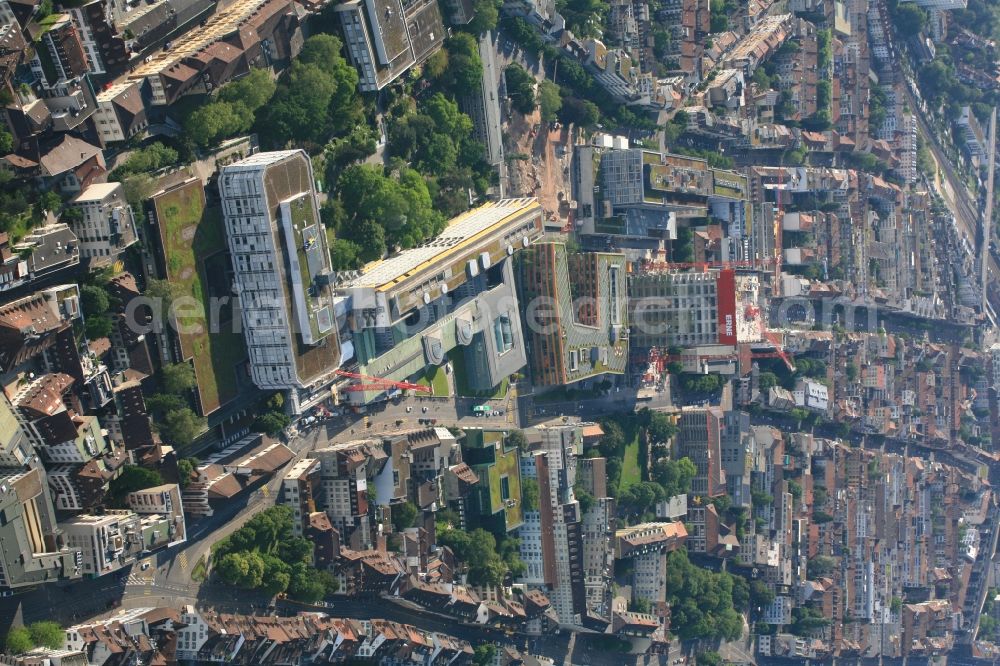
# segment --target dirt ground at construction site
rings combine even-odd
[[[510,190],[512,195],[534,196],[538,198],[550,222],[558,221],[564,225],[569,223],[569,203],[572,193],[570,178],[574,139],[576,132],[572,126],[552,125],[541,121],[540,113],[538,109],[526,116],[518,113],[512,114],[505,137],[505,149],[509,166]]]

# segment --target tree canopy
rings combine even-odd
[[[129,493],[164,484],[162,476],[155,470],[133,465],[126,465],[119,476],[111,481],[109,487],[109,495],[113,502],[118,503],[123,502]]]
[[[747,582],[724,572],[718,573],[696,566],[689,561],[686,550],[682,549],[669,554],[667,565],[667,578],[668,601],[671,606],[671,631],[682,640],[705,638],[712,639],[734,640],[741,636],[743,621],[734,604],[734,585],[741,588],[740,594],[750,595],[746,590]]]
[[[667,498],[682,494],[686,494],[690,492],[692,479],[697,475],[697,468],[689,458],[685,457],[675,460],[660,460],[655,463],[652,470],[652,476],[662,487]]]
[[[524,565],[520,560],[515,545],[517,540],[507,539],[498,551],[496,538],[489,532],[479,528],[469,532],[448,528],[438,531],[439,542],[450,547],[458,559],[468,566],[468,581],[475,585],[485,585],[500,586],[513,569],[523,569]]]
[[[533,112],[536,106],[535,93],[535,86],[536,82],[533,76],[517,63],[512,63],[505,68],[504,73],[508,94],[511,100],[511,104],[514,109],[523,114],[529,114]]]
[[[226,584],[243,589],[259,591],[269,596],[285,592],[292,598],[311,604],[336,591],[337,581],[327,572],[312,568],[312,545],[307,539],[294,536],[292,510],[286,506],[274,506],[252,517],[244,526],[218,543],[213,551],[215,571]]]
[[[338,38],[328,34],[317,34],[306,40],[300,54],[277,84],[276,91],[267,104],[260,108],[261,113],[257,119],[257,129],[272,145],[281,146],[290,141],[313,145],[323,143],[332,136],[343,134],[356,125],[364,122],[363,107],[357,92],[358,73],[341,54],[342,43]]]

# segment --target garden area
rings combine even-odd
[[[247,358],[243,336],[234,330],[233,318],[238,316],[229,303],[215,310],[214,322],[211,297],[229,297],[224,235],[220,211],[206,207],[201,181],[194,180],[167,191],[153,200],[165,256],[167,276],[174,294],[178,296],[191,295],[200,303],[202,312],[176,318],[183,357],[192,359],[197,378],[202,414],[209,414],[238,395],[237,366]]]

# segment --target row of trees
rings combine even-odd
[[[191,111],[184,120],[185,136],[197,147],[208,148],[226,139],[255,131],[267,146],[282,147],[292,143],[312,149],[323,145],[332,137],[348,134],[355,126],[365,124],[365,107],[357,91],[358,74],[342,54],[342,42],[331,34],[316,34],[306,40],[298,57],[276,82],[268,70],[253,70],[246,76],[223,86],[204,103]]]
[[[20,655],[38,647],[57,649],[64,647],[65,641],[65,635],[60,625],[52,621],[38,621],[27,626],[15,627],[11,628],[4,639],[4,653],[11,655]]]
[[[156,428],[162,438],[173,446],[182,447],[190,445],[205,426],[204,420],[195,413],[190,404],[191,395],[197,384],[194,368],[191,364],[183,361],[179,363],[164,365],[159,372],[159,392],[146,397],[146,406],[153,417]],[[150,280],[150,284],[162,282]],[[154,291],[159,287],[154,286]]]
[[[242,589],[257,591],[269,596],[285,593],[291,598],[308,603],[314,603],[337,591],[337,581],[330,573],[312,568],[312,545],[307,539],[294,536],[292,510],[286,506],[274,506],[256,515],[241,528],[215,545],[212,556],[216,574],[227,584]]]

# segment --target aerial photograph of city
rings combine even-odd
[[[974,666],[1000,663],[1000,218],[994,211],[1000,99],[1000,0],[0,0],[0,666],[357,666]]]

